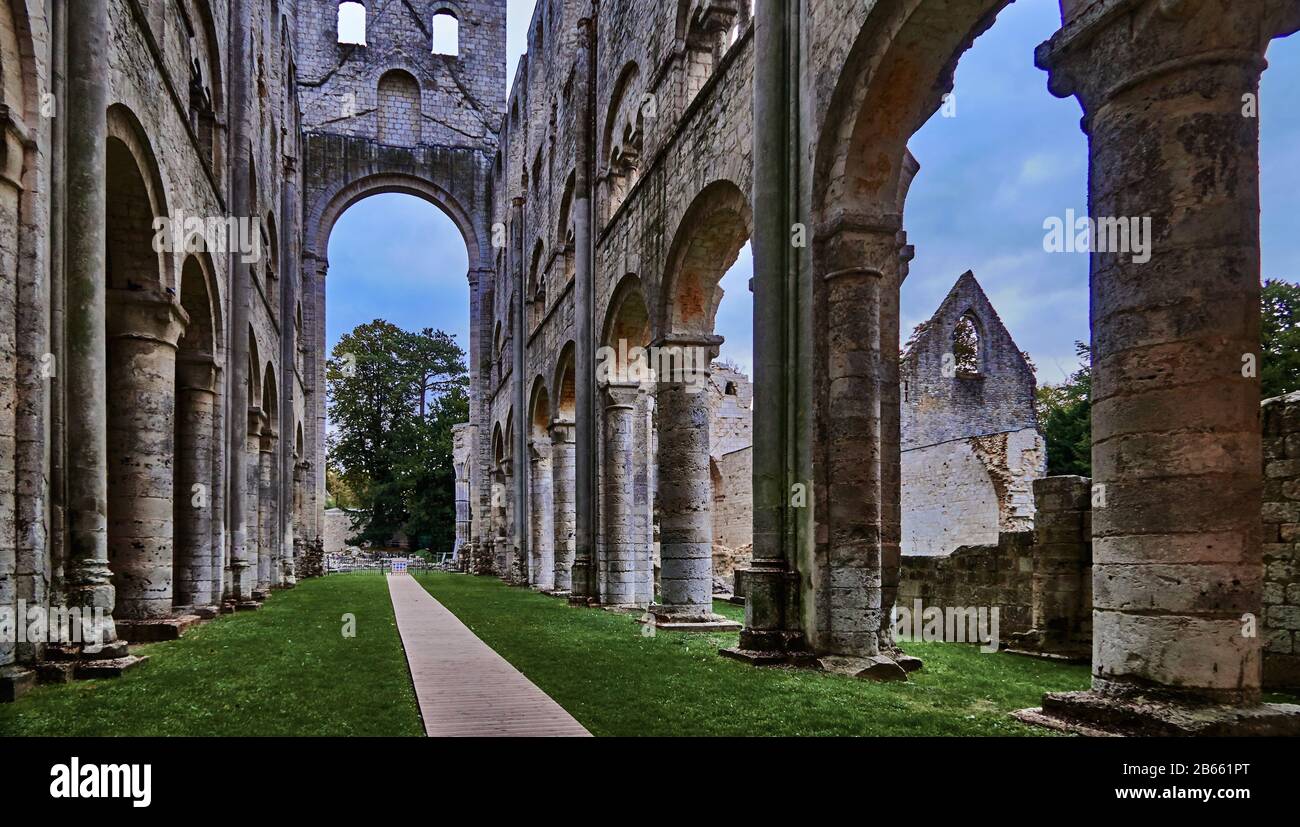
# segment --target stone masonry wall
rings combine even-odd
[[[910,608],[917,599],[927,607],[998,607],[1000,611],[1000,634],[1004,644],[1024,651],[1078,658],[1087,656],[1091,632],[1091,517],[1088,479],[1066,476],[1038,479],[1034,484],[1037,513],[1036,531],[1002,532],[995,543],[961,547],[948,556],[904,556],[898,605]]]
[[[1265,571],[1263,593],[1264,613],[1260,630],[1264,647],[1263,669],[1265,688],[1300,688],[1300,396],[1299,392],[1265,401],[1262,406],[1265,484],[1262,513],[1263,547]]]

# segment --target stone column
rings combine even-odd
[[[244,466],[244,487],[241,497],[244,504],[248,563],[242,574],[249,598],[245,603],[254,604],[265,599],[267,595],[262,561],[261,540],[260,498],[261,452],[260,448],[261,434],[267,417],[261,408],[250,408],[247,412],[247,429],[243,446]]]
[[[653,383],[647,381],[641,383],[637,394],[633,416],[635,453],[634,474],[634,532],[639,537],[637,554],[638,570],[637,589],[638,603],[652,604],[655,598],[654,533],[653,513],[655,502],[655,470],[653,410],[655,389]]]
[[[229,590],[222,603],[251,606],[256,577],[255,553],[250,547],[256,547],[256,511],[248,512],[247,482],[249,453],[243,419],[252,403],[249,384],[250,296],[252,292],[250,266],[233,254],[228,259],[230,291],[230,316],[227,378],[228,446],[228,528],[230,533]],[[231,214],[249,216],[257,214],[250,186],[252,160],[249,149],[254,139],[250,96],[255,84],[250,74],[254,63],[250,56],[251,37],[238,36],[230,38],[230,69],[228,110],[230,122],[228,146]],[[230,9],[231,31],[245,33],[251,30],[251,10],[249,0],[231,0]],[[322,333],[320,351],[324,352]]]
[[[83,652],[89,657],[126,655],[125,644],[118,642],[113,620],[115,593],[108,561],[107,526],[108,481],[106,379],[106,166],[108,87],[108,4],[93,3],[67,17],[66,144],[65,266],[65,384],[67,443],[67,559],[65,571],[65,593],[69,605],[103,613],[98,632],[100,642],[83,645]]]
[[[572,587],[572,572],[574,552],[575,516],[574,505],[574,426],[572,422],[554,421],[550,428],[552,455],[551,465],[553,484],[555,580],[554,589],[560,592],[570,591]]]
[[[897,349],[897,338],[885,340],[888,291],[897,289],[899,215],[869,219],[840,217],[834,225],[818,228],[818,274],[825,286],[827,335],[826,370],[823,401],[825,551],[813,575],[816,600],[814,647],[824,667],[864,677],[887,679],[904,679],[903,669],[881,652],[881,626],[890,622],[890,608],[883,600],[883,540],[885,493],[882,469],[887,372],[884,348]]]
[[[216,449],[214,423],[216,403],[216,367],[209,354],[182,352],[177,357],[176,382],[176,448],[174,520],[175,528],[175,560],[174,603],[177,607],[214,609],[213,589],[214,501],[215,490],[213,469]]]
[[[259,437],[258,490],[259,506],[259,570],[258,589],[267,592],[279,584],[280,559],[279,548],[280,533],[278,519],[279,494],[277,476],[277,432],[268,419]]]
[[[649,610],[656,624],[675,627],[712,629],[723,620],[712,612],[712,483],[709,469],[711,413],[708,380],[712,357],[722,341],[719,336],[696,339],[662,340],[656,343],[660,353],[671,353],[672,366],[660,358],[656,401],[659,425],[658,476],[658,499],[660,511],[660,601]]]
[[[796,446],[807,441],[800,415],[808,406],[799,386],[811,372],[810,352],[800,353],[800,341],[811,340],[811,325],[802,323],[812,305],[800,296],[802,257],[789,245],[790,228],[798,219],[794,217],[798,195],[797,166],[791,163],[799,143],[797,84],[790,81],[798,76],[798,11],[791,3],[761,2],[754,9],[753,274],[754,315],[753,508],[754,559],[743,575],[746,595],[745,624],[738,647],[723,653],[753,663],[780,659],[807,650],[801,614],[798,573],[800,516],[808,510],[796,508],[798,485],[806,492],[812,485]]]
[[[533,443],[530,448],[531,456],[530,480],[531,496],[530,520],[531,534],[529,545],[531,560],[531,583],[534,588],[543,591],[555,590],[555,565],[552,457],[550,444],[544,440]]]
[[[575,548],[572,575],[572,598],[575,603],[594,601],[598,598],[598,573],[596,543],[597,519],[597,410],[595,352],[596,347],[592,201],[591,194],[592,169],[595,163],[592,104],[595,51],[592,47],[592,19],[583,16],[578,22],[574,85],[575,151],[576,161],[573,212],[575,228],[574,334],[575,338]]]
[[[637,579],[639,538],[633,529],[635,503],[634,482],[634,422],[636,384],[611,384],[605,386],[606,403],[604,421],[603,476],[603,506],[601,514],[606,568],[606,583],[601,602],[612,607],[645,607],[638,600]]]
[[[513,461],[508,458],[501,463],[501,483],[503,487],[501,498],[500,526],[497,538],[499,550],[497,555],[500,575],[506,582],[513,583],[526,582],[526,572],[521,576],[521,562],[518,558],[518,548],[515,542],[516,532],[515,528],[516,510]]]
[[[1093,691],[1046,696],[1044,713],[1098,727],[1161,733],[1217,734],[1300,730],[1300,716],[1260,703],[1260,639],[1251,629],[1261,610],[1261,445],[1258,378],[1242,367],[1258,357],[1260,320],[1258,120],[1244,107],[1258,93],[1264,51],[1283,3],[1192,2],[1072,4],[1068,26],[1037,50],[1038,64],[1050,72],[1052,93],[1079,98],[1090,149],[1089,211],[1100,236],[1091,256],[1091,309],[1093,353]],[[1184,702],[1202,709],[1188,717]]]
[[[149,291],[111,290],[108,296],[107,442],[109,459],[108,517],[109,561],[117,594],[117,618],[136,622],[173,616],[173,506],[174,486],[176,346],[188,320],[180,306],[166,297]]]

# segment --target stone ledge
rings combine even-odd
[[[1300,704],[1260,704],[1248,707],[1221,705],[1194,705],[1141,697],[1121,698],[1102,696],[1090,691],[1045,694],[1042,708],[1022,710],[1010,714],[1017,719],[1031,724],[1087,735],[1237,737],[1242,736],[1300,736]]]

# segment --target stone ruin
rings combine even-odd
[[[748,240],[754,256],[753,556],[745,575],[746,623],[732,656],[751,663],[809,663],[861,675],[898,677],[914,666],[895,645],[889,619],[903,583],[903,450],[938,444],[902,427],[899,291],[912,255],[904,217],[909,184],[919,169],[906,144],[951,90],[956,63],[1008,0],[805,0],[801,4],[716,0],[540,0],[507,95],[504,0],[325,3],[296,0],[113,0],[80,4],[74,16],[39,0],[0,0],[0,318],[0,607],[25,600],[106,611],[103,640],[87,646],[0,643],[0,692],[12,699],[42,674],[101,674],[131,665],[125,638],[181,628],[216,611],[253,610],[295,581],[324,534],[325,287],[330,229],[349,205],[378,192],[412,193],[445,210],[465,237],[471,297],[468,567],[589,605],[634,610],[671,629],[719,629],[712,607],[714,521],[708,395],[694,392],[716,356],[719,282]],[[1196,733],[1296,731],[1299,709],[1261,703],[1265,657],[1294,655],[1286,438],[1264,459],[1258,379],[1240,369],[1259,342],[1258,120],[1242,116],[1243,95],[1256,94],[1269,42],[1300,29],[1294,0],[1060,0],[1061,28],[1033,54],[1049,92],[1078,101],[1088,142],[1090,217],[1113,230],[1120,216],[1153,216],[1150,260],[1105,251],[1090,256],[1094,378],[1090,692],[1048,697],[1025,718],[1053,726]],[[206,217],[256,247],[154,250],[154,221]],[[1055,539],[1029,555],[1035,573],[1028,632],[1048,633],[1070,585],[1057,577]],[[1025,475],[998,482],[1018,492],[997,528],[1016,528],[1030,506]],[[648,374],[626,371],[645,347],[694,367]],[[988,468],[1023,449],[1009,441],[974,456]],[[432,31],[454,16],[458,42],[433,50]],[[340,30],[341,6],[365,19],[364,34]]]

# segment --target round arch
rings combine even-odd
[[[627,352],[636,347],[648,347],[653,337],[651,320],[640,278],[634,274],[628,274],[620,281],[611,297],[606,314],[600,341],[602,345],[612,348],[617,360],[614,367],[621,372],[629,366],[621,362]],[[626,342],[626,349],[620,347],[620,341]]]
[[[571,423],[576,421],[576,343],[570,339],[562,347],[554,370],[552,384],[554,401],[553,406],[556,420]]]
[[[753,220],[750,200],[736,183],[721,178],[709,184],[701,190],[684,213],[675,232],[661,289],[660,329],[666,333],[712,334],[716,315],[722,299],[721,279],[734,264],[752,233]]]
[[[139,287],[175,288],[174,268],[171,255],[161,251],[154,252],[149,241],[154,233],[153,220],[169,216],[168,201],[159,166],[145,130],[136,115],[124,104],[114,103],[107,111],[108,153],[105,172],[108,177],[109,191],[115,201],[109,215],[111,228],[114,219],[127,223],[119,232],[108,232],[110,264],[115,256],[135,273],[143,263],[134,259],[145,257],[144,247],[157,258],[158,285],[139,285]],[[125,287],[120,283],[115,283],[110,272],[110,287]]]
[[[491,259],[490,253],[484,250],[486,239],[482,239],[470,214],[453,194],[432,181],[415,175],[400,173],[381,173],[357,179],[337,187],[321,199],[322,206],[314,220],[307,222],[307,233],[304,246],[305,255],[313,255],[322,260],[327,258],[329,238],[337,221],[348,208],[371,196],[389,193],[413,195],[435,206],[450,218],[460,231],[467,248],[470,273],[480,269],[481,263]]]
[[[533,381],[529,399],[529,441],[549,440],[549,428],[552,417],[552,408],[545,378],[539,374]]]
[[[942,105],[944,96],[952,90],[958,61],[1013,0],[956,0],[950,3],[933,0],[907,0],[901,3],[876,5],[871,10],[847,58],[819,133],[822,137],[814,158],[813,211],[824,225],[844,214],[865,221],[898,213],[900,189],[906,187],[908,162],[907,142]]]

